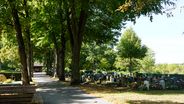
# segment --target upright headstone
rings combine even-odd
[[[110,82],[113,83],[114,83],[114,77],[112,76],[110,76]]]

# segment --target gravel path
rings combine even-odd
[[[89,94],[88,94],[81,90],[80,89],[79,87],[74,87],[66,86],[61,82],[60,82],[55,79],[51,78],[43,73],[34,73],[34,77],[33,79],[38,85],[37,91],[37,95],[39,95],[42,99],[43,104],[111,104],[107,102],[100,98],[95,97]]]

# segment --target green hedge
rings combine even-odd
[[[14,80],[17,81],[21,81],[21,73],[19,72],[14,73],[16,72],[13,73],[1,72],[0,73],[1,74],[2,74],[6,76],[6,78],[8,78],[12,79],[12,76]]]
[[[0,73],[20,73],[18,71],[7,69],[0,69]]]

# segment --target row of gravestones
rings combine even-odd
[[[81,81],[84,82],[88,82],[88,83],[96,81],[101,80],[102,80],[108,83],[115,83],[113,84],[117,83],[120,86],[130,86],[132,85],[137,87],[135,88],[139,88],[139,87],[144,85],[144,81],[148,78],[149,80],[149,85],[151,89],[184,89],[184,76],[183,78],[180,74],[179,76],[175,75],[166,76],[164,75],[163,74],[162,79],[163,80],[159,79],[153,83],[153,81],[151,81],[151,78],[161,78],[161,77],[154,75],[148,76],[150,75],[142,76],[144,75],[140,76],[133,77],[131,76],[126,76],[118,75],[116,76],[112,75],[96,74],[93,75],[89,74],[84,75],[86,74],[82,75]],[[143,79],[138,80],[138,78],[142,77],[141,78]],[[101,85],[101,81],[100,82]]]

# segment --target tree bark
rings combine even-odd
[[[61,63],[60,61],[61,65],[61,75],[59,79],[59,80],[64,81],[65,81],[65,56],[66,44],[66,40],[64,34],[65,36],[64,32],[62,35],[61,33],[61,58],[60,56],[61,60]]]
[[[27,42],[27,63],[28,65],[27,66],[28,70],[29,80],[32,81],[32,77],[33,69],[31,68],[33,68],[32,64],[33,66],[32,61],[33,63],[32,50],[33,52],[32,47],[32,46],[31,42],[32,44],[31,40],[30,25],[29,14],[27,2],[28,1],[24,0],[24,7],[25,13],[26,17],[25,15],[26,20],[27,24],[26,22],[25,32],[26,36],[25,34]]]
[[[31,70],[32,68],[31,73],[31,77],[33,77],[34,67],[33,52],[33,47],[31,44],[31,50],[30,48],[31,52],[31,57],[30,55],[31,59],[30,63],[31,61]],[[32,42],[30,43],[32,44]]]
[[[56,69],[57,73],[57,77],[59,78],[60,81],[61,79],[61,72],[62,74],[61,67],[61,53],[59,48],[57,51],[57,58],[56,67],[57,71]]]
[[[80,51],[81,45],[77,44],[74,44],[73,48],[72,49],[72,64],[71,62],[72,66],[72,73],[71,80],[71,84],[74,85],[80,84],[80,71],[79,67],[80,61]]]
[[[89,0],[82,0],[81,2],[80,13],[79,18],[76,14],[76,6],[77,8],[76,1],[74,0],[70,0],[70,6],[69,6],[66,8],[72,7],[70,8],[71,12],[71,16],[69,16],[69,12],[67,10],[67,19],[68,31],[69,31],[72,50],[72,75],[71,84],[73,85],[80,84],[80,71],[79,67],[80,61],[80,52],[82,44],[84,30],[87,18],[87,13],[89,6]]]
[[[27,66],[29,78],[30,81],[32,81],[32,70],[33,72],[32,68],[31,64],[32,66],[31,61],[32,63],[31,59],[32,61],[31,55],[30,51],[31,53],[30,48],[30,46],[28,46],[27,52],[28,50],[27,55],[27,63],[28,65]]]
[[[8,0],[8,1],[10,5],[12,17],[13,17],[14,25],[16,32],[16,36],[18,44],[19,55],[21,63],[22,69],[21,67],[22,71],[21,69],[22,73],[22,81],[23,85],[28,85],[30,84],[28,75],[27,64],[27,59],[25,49],[25,47],[22,35],[22,30],[21,25],[19,19],[18,12],[15,6],[15,2],[14,4],[11,0]]]
[[[56,36],[54,32],[52,35],[52,41],[53,41],[56,52],[56,72],[57,76],[59,79],[60,81],[61,79],[61,72],[62,74],[61,65],[61,48],[59,48],[58,43],[56,39]]]
[[[63,0],[59,1],[59,8],[60,22],[60,34],[61,32],[60,37],[61,44],[60,51],[60,56],[61,60],[60,58],[61,63],[60,61],[61,65],[61,76],[59,78],[60,81],[65,81],[65,57],[66,43],[65,35],[66,31],[65,26],[67,25],[64,25],[65,20],[65,16],[63,14],[63,7],[62,6],[64,2],[62,1]]]
[[[30,81],[32,81],[33,65],[32,67],[33,63],[32,65],[33,60],[32,53],[32,47],[31,42],[30,31],[29,27],[26,27],[25,33],[26,33],[27,47],[27,63],[28,65],[27,66],[29,78]]]
[[[49,48],[48,54],[47,52],[45,57],[46,61],[45,59],[46,63],[45,61],[46,65],[46,74],[52,76],[54,74],[52,72],[54,71],[51,71],[53,62],[53,55],[54,51],[53,53]]]

